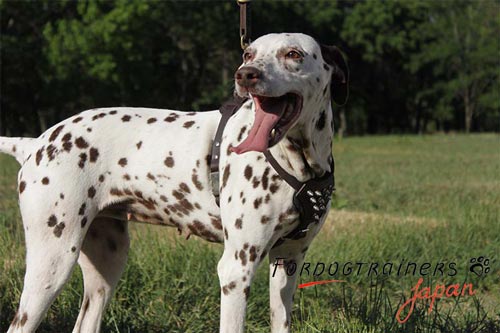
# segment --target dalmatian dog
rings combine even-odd
[[[277,259],[301,265],[309,245],[320,229],[325,219],[310,227],[305,237],[298,239],[281,239],[299,225],[299,214],[293,203],[294,191],[267,161],[263,153],[268,150],[285,171],[302,182],[330,171],[333,126],[332,99],[342,105],[347,96],[348,69],[337,47],[319,45],[313,38],[303,34],[269,34],[257,39],[243,53],[243,63],[235,73],[235,94],[249,98],[228,121],[220,144],[219,181],[219,204],[214,194],[210,168],[212,142],[221,116],[219,111],[190,112],[145,108],[116,107],[88,110],[60,122],[37,138],[0,138],[0,150],[15,157],[22,166],[18,176],[19,203],[24,226],[26,246],[26,271],[20,304],[8,332],[34,332],[50,306],[65,284],[77,261],[83,273],[84,293],[80,311],[73,332],[99,332],[103,313],[111,297],[126,263],[129,246],[128,220],[175,227],[187,236],[195,235],[209,241],[223,243],[224,250],[217,267],[221,291],[220,332],[230,333],[243,332],[250,287],[258,266],[267,256],[272,269]],[[290,332],[291,308],[298,275],[288,276],[281,264],[270,281],[271,332]]]

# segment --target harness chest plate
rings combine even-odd
[[[293,202],[300,214],[300,222],[299,227],[290,234],[285,238],[298,239],[305,237],[310,225],[319,223],[324,216],[328,208],[328,205],[335,188],[333,173],[327,173],[326,175],[320,178],[313,178],[304,183],[302,187],[295,193]]]

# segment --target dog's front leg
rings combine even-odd
[[[291,315],[294,296],[297,289],[297,281],[300,276],[308,278],[309,274],[309,264],[303,265],[305,256],[311,243],[320,230],[326,219],[326,213],[319,224],[309,225],[309,230],[304,238],[295,239],[287,239],[282,243],[274,247],[269,250],[270,278],[269,276],[270,298],[271,322],[272,333],[289,333],[291,330]]]
[[[271,331],[274,333],[286,333],[290,332],[291,320],[291,314],[294,296],[297,286],[297,282],[308,246],[304,241],[287,240],[286,242],[272,249],[269,253],[269,262],[270,266],[269,275],[269,285],[271,320]]]
[[[225,240],[223,254],[218,264],[218,272],[221,290],[221,306],[220,329],[220,333],[240,333],[244,332],[244,327],[246,308],[248,299],[250,292],[250,286],[258,266],[262,260],[266,255],[268,245],[273,234],[271,225],[263,224],[253,214],[245,213],[238,217],[230,216],[223,217]],[[229,212],[236,212],[234,209]]]
[[[244,332],[244,328],[246,309],[248,299],[250,291],[250,285],[258,265],[259,258],[255,258],[257,254],[251,254],[255,252],[250,252],[250,245],[247,242],[239,247],[233,246],[233,244],[226,244],[223,255],[218,264],[218,272],[221,289],[221,306],[220,329],[220,333],[240,333]]]

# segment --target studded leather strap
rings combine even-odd
[[[334,172],[334,161],[332,155],[330,166],[331,171],[325,173],[321,178],[313,178],[305,182],[301,182],[283,169],[268,150],[264,154],[269,162],[280,176],[285,181],[296,190],[293,200],[294,205],[299,212],[300,216],[300,221],[297,227],[279,240],[274,246],[278,246],[286,239],[299,239],[305,237],[311,223],[319,223],[321,219],[325,214],[327,210],[327,205],[335,189]]]

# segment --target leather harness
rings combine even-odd
[[[301,182],[295,177],[283,169],[272,155],[270,151],[266,150],[263,155],[282,179],[290,185],[295,191],[293,199],[293,203],[300,215],[300,220],[298,226],[293,230],[278,240],[274,246],[281,244],[286,239],[291,239],[295,240],[305,237],[310,225],[314,223],[318,224],[326,212],[328,202],[335,190],[334,169],[334,161],[332,155],[330,164],[331,172],[326,172],[322,177],[313,178],[305,182]],[[222,116],[218,126],[212,146],[211,161],[210,165],[213,183],[213,190],[218,202],[218,178],[220,154],[220,150],[223,132],[229,119],[248,99],[235,96],[230,100],[223,104],[220,109]]]

